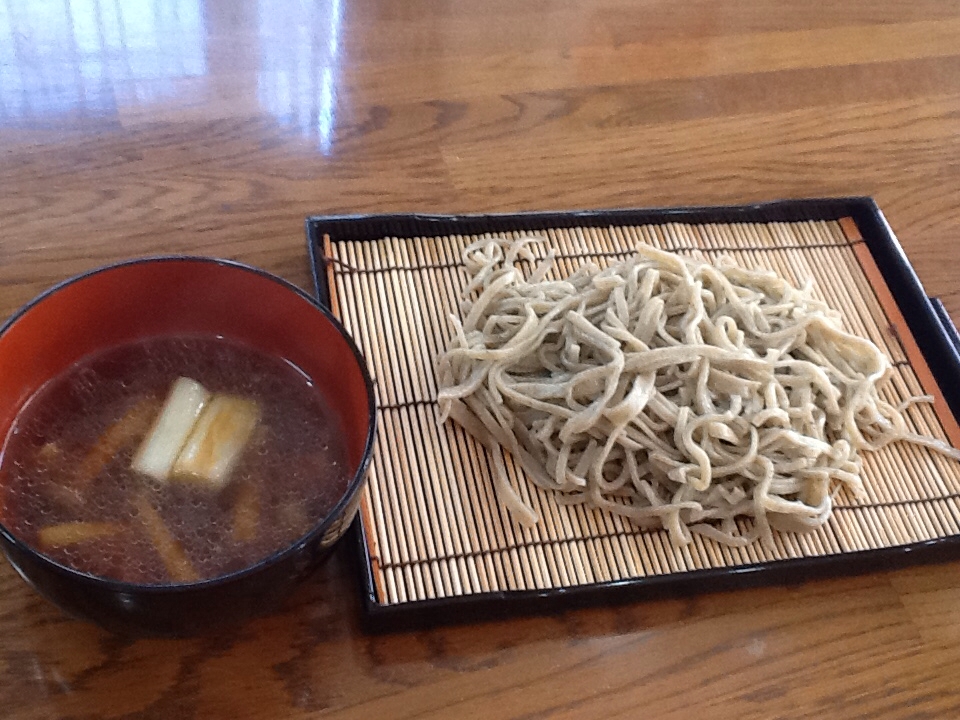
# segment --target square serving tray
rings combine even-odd
[[[864,457],[864,479],[870,498],[861,502],[840,493],[828,525],[810,534],[775,533],[775,547],[726,548],[697,536],[689,547],[674,549],[663,531],[638,529],[625,520],[579,506],[561,506],[522,478],[522,470],[510,463],[514,486],[543,518],[534,529],[519,528],[496,501],[486,451],[452,423],[439,425],[433,362],[448,338],[447,314],[455,311],[466,278],[461,250],[478,236],[538,234],[557,250],[561,274],[588,258],[602,265],[626,256],[637,242],[646,242],[670,251],[713,258],[727,254],[745,266],[773,269],[797,285],[812,276],[816,294],[843,313],[846,327],[873,340],[890,358],[894,374],[884,394],[892,403],[916,394],[932,394],[936,402],[908,410],[908,426],[960,446],[960,360],[956,331],[940,304],[928,298],[878,207],[869,197],[788,201],[748,206],[474,215],[382,215],[313,217],[306,220],[308,243],[318,297],[341,319],[365,355],[376,382],[379,438],[352,538],[358,548],[367,618],[372,629],[398,629],[526,612],[768,583],[795,582],[822,575],[857,572],[960,556],[960,465],[924,448],[898,442]]]

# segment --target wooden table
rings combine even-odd
[[[956,320],[960,315],[960,5],[946,0],[807,2],[772,0],[490,0],[486,2],[297,0],[181,0],[177,2],[8,0],[0,6],[0,317],[59,279],[106,262],[145,254],[183,252],[229,257],[259,266],[310,287],[302,219],[318,212],[493,211],[732,203],[809,196],[874,195],[930,294],[941,296]],[[381,636],[360,630],[358,587],[342,551],[279,612],[226,637],[127,641],[65,617],[26,586],[5,563],[0,568],[0,715],[11,718],[662,718],[947,718],[960,716],[960,569],[956,563],[824,581]]]

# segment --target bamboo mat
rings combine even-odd
[[[332,306],[367,358],[376,381],[379,433],[368,485],[361,499],[362,525],[377,602],[386,607],[427,600],[517,591],[543,591],[674,575],[709,569],[730,570],[781,560],[824,557],[913,544],[960,534],[960,465],[922,447],[899,443],[864,456],[864,481],[869,499],[860,502],[840,493],[830,522],[809,534],[774,533],[774,547],[728,548],[696,535],[689,547],[673,548],[665,531],[639,530],[626,520],[580,506],[560,506],[550,494],[528,483],[508,456],[508,468],[514,488],[542,517],[537,527],[523,528],[513,522],[494,496],[491,466],[484,449],[453,423],[438,425],[434,363],[448,339],[447,313],[455,312],[467,277],[461,261],[462,249],[481,235],[336,242],[323,238]],[[915,394],[933,393],[937,403],[912,406],[906,413],[909,429],[959,444],[960,431],[854,223],[848,217],[838,222],[669,224],[557,229],[538,233],[558,252],[554,275],[566,275],[588,258],[601,266],[625,257],[638,242],[711,259],[725,254],[746,267],[772,269],[797,286],[812,277],[815,295],[843,313],[846,328],[875,342],[889,357],[895,371],[881,394],[894,405]],[[532,233],[517,232],[486,235],[509,238]],[[548,247],[532,247],[542,257]]]

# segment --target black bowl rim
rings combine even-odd
[[[371,462],[377,422],[374,384],[363,356],[355,342],[338,319],[326,308],[299,287],[270,272],[235,260],[185,254],[172,254],[140,257],[100,266],[67,278],[45,290],[14,312],[0,327],[0,338],[21,318],[37,305],[67,287],[96,275],[139,264],[196,262],[221,266],[252,273],[274,282],[292,292],[322,314],[345,340],[361,373],[367,395],[369,422],[363,452],[357,469],[336,505],[307,533],[276,552],[243,569],[191,583],[137,584],[82,572],[54,560],[20,539],[0,521],[0,537],[19,549],[81,582],[96,585],[114,592],[131,593],[172,594],[192,592],[234,582],[281,562],[324,534],[332,523],[337,520],[365,483],[367,468]],[[5,437],[0,440],[0,449],[6,441]]]

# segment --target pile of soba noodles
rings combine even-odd
[[[484,239],[467,246],[464,255],[469,278],[459,313],[449,315],[454,333],[438,363],[442,419],[452,418],[490,450],[498,498],[522,524],[535,524],[539,518],[509,483],[503,450],[510,452],[536,486],[557,492],[560,502],[582,503],[628,518],[641,527],[664,527],[675,545],[689,544],[693,532],[733,546],[771,538],[771,530],[809,530],[826,523],[839,487],[863,498],[860,453],[903,438],[957,457],[959,453],[942,442],[908,433],[900,408],[881,400],[877,388],[890,369],[886,357],[873,343],[844,331],[838,314],[812,296],[811,288],[797,289],[772,272],[745,270],[724,259],[713,265],[641,245],[632,257],[602,269],[588,262],[567,277],[552,279],[553,254],[537,265],[528,246],[538,238]]]

